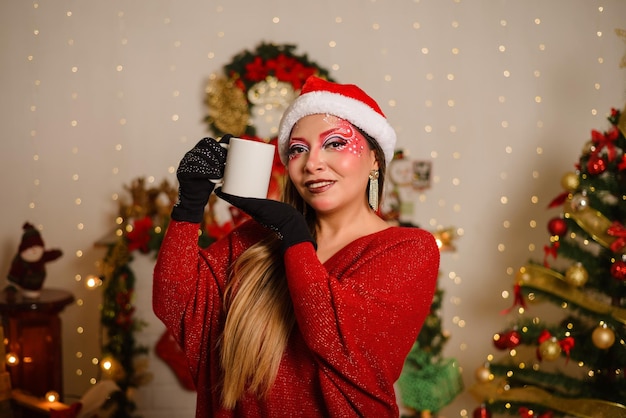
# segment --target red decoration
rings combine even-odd
[[[126,234],[128,242],[128,251],[131,252],[138,249],[141,253],[147,254],[150,250],[149,246],[150,238],[150,232],[153,226],[153,222],[151,216],[147,216],[141,219],[135,220],[132,230]]]
[[[607,149],[607,153],[608,161],[611,162],[615,159],[616,154],[615,143],[619,136],[619,131],[616,127],[612,127],[609,131],[603,134],[600,132],[592,129],[592,141],[595,146],[595,150],[592,154],[592,157],[596,157],[605,148]]]
[[[526,308],[526,304],[523,295],[521,291],[521,287],[517,282],[514,287],[514,301],[513,305],[509,308],[502,311],[501,310],[501,314],[506,314],[510,312],[514,307],[518,305],[524,308]]]
[[[559,217],[555,217],[548,222],[548,230],[551,235],[555,235],[560,237],[564,235],[567,231],[567,224],[565,220]]]
[[[544,246],[544,267],[549,267],[549,265],[547,261],[548,257],[551,256],[555,259],[557,258],[558,250],[560,246],[559,240],[554,242],[552,242],[551,246]]]
[[[615,220],[610,227],[605,231],[611,236],[618,238],[610,245],[610,249],[614,252],[619,253],[626,245],[626,229],[622,224]]]
[[[622,171],[626,169],[626,154],[623,154],[621,159],[619,163],[618,164],[618,171]]]
[[[247,79],[254,82],[258,82],[266,79],[266,77],[273,74],[278,79],[292,84],[294,90],[299,90],[302,86],[302,80],[306,80],[309,76],[316,73],[316,69],[304,65],[294,57],[289,57],[281,52],[276,58],[265,61],[262,57],[256,56],[253,61],[245,65],[246,72],[243,76]]]
[[[623,260],[619,260],[612,264],[610,271],[612,276],[616,279],[620,281],[626,281],[626,262],[622,261]]]
[[[588,172],[592,175],[598,175],[602,173],[606,170],[606,162],[601,158],[600,158],[596,155],[592,155],[587,163],[587,168]]]
[[[508,347],[506,347],[506,342],[504,338],[502,333],[500,333],[493,337],[493,343],[495,347],[496,348],[500,350],[504,350]]]
[[[184,353],[174,338],[169,331],[165,331],[160,338],[155,347],[155,353],[172,369],[182,386],[189,391],[195,391],[195,386]]]
[[[515,330],[512,330],[504,335],[504,337],[507,342],[507,348],[511,349],[516,347],[520,345],[521,341],[521,336],[519,332]]]
[[[620,114],[620,110],[615,108],[611,108],[611,118],[618,118]]]
[[[547,411],[538,415],[535,415],[533,411],[530,409],[526,407],[520,407],[518,411],[521,418],[552,418],[553,416],[553,412],[551,411]]]
[[[491,418],[491,412],[483,405],[480,406],[473,411],[472,417],[475,418]]]
[[[115,323],[121,328],[127,330],[131,329],[133,322],[133,315],[136,308],[132,305],[133,290],[127,290],[125,291],[120,291],[116,294],[115,298],[119,309],[115,318]]]
[[[520,407],[518,411],[521,418],[532,418],[534,417],[534,413],[529,408],[525,407]]]
[[[512,330],[505,333],[500,333],[496,336],[499,338],[494,337],[494,346],[501,350],[508,349],[512,349],[520,345],[521,341],[521,336],[519,332],[515,330]]]
[[[548,206],[548,208],[552,208],[561,206],[567,199],[569,195],[569,191],[567,191],[560,194],[553,199]]]

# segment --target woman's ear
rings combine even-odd
[[[372,165],[371,170],[377,170],[379,169],[379,165],[378,160],[376,157],[376,153],[374,150],[370,150],[370,155],[372,159]]]

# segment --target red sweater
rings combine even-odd
[[[414,342],[430,308],[439,267],[439,252],[432,235],[423,229],[394,227],[356,239],[323,264],[317,258],[314,247],[308,242],[289,247],[284,256],[287,279],[296,317],[296,325],[291,335],[275,382],[267,399],[261,401],[249,394],[231,412],[220,408],[220,364],[217,343],[222,333],[225,318],[222,308],[222,297],[229,266],[244,250],[269,232],[254,221],[247,222],[204,251],[197,246],[198,224],[172,221],[162,245],[154,272],[153,305],[156,314],[173,334],[184,351],[197,388],[197,417],[352,417],[397,418],[398,412],[393,384],[398,379],[406,355]]]

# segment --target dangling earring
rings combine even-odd
[[[368,201],[370,206],[374,211],[378,211],[378,188],[379,184],[378,180],[379,176],[379,170],[372,170],[369,175],[369,186]]]

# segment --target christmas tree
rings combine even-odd
[[[606,131],[591,130],[591,140],[585,144],[574,171],[566,173],[560,181],[565,191],[551,201],[548,209],[561,211],[548,222],[549,242],[544,248],[544,259],[530,262],[519,269],[513,288],[515,303],[511,310],[512,324],[494,335],[493,344],[503,358],[488,357],[487,362],[476,370],[476,384],[469,390],[481,404],[474,412],[474,417],[487,417],[497,414],[542,418],[565,416],[584,417],[626,417],[626,119],[619,110],[613,109],[607,119],[611,123]]]

